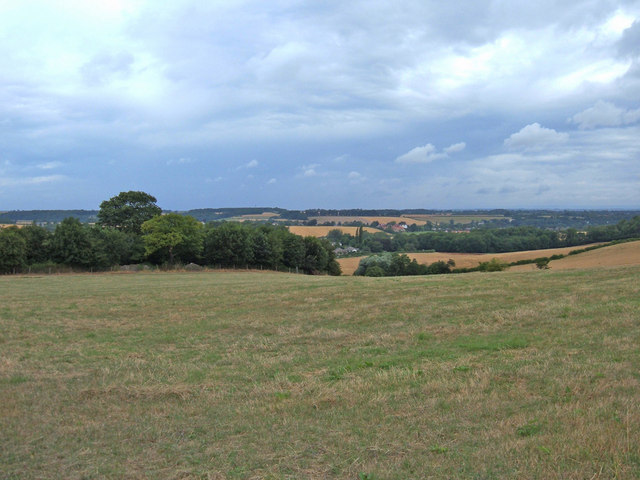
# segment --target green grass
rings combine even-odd
[[[562,272],[547,271],[402,278],[317,277],[264,273],[176,273],[0,277],[0,479],[190,478],[352,478],[398,479],[415,478],[639,478],[640,466],[640,267]]]

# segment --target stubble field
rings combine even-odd
[[[342,226],[289,226],[288,228],[291,233],[301,236],[311,236],[319,238],[325,237],[333,230],[339,230],[344,234],[348,234],[354,236],[358,235],[357,234],[358,227]],[[369,227],[363,227],[363,230],[370,233],[380,233],[383,231]]]
[[[496,253],[448,253],[444,252],[420,253],[406,253],[409,258],[414,259],[419,263],[428,265],[435,262],[452,260],[456,262],[456,267],[461,268],[470,268],[477,267],[482,262],[487,262],[494,258],[508,263],[537,258],[542,257],[549,257],[553,255],[566,255],[571,251],[582,247],[565,247],[561,248],[551,248],[544,250],[525,250],[518,252]],[[343,275],[353,275],[363,257],[347,257],[338,259]],[[640,265],[640,242],[633,242],[629,251],[634,251],[634,258],[639,257],[637,262],[627,263],[623,265]],[[605,249],[593,251],[593,256],[602,256]],[[608,258],[606,258],[600,263],[607,265]],[[522,270],[531,270],[537,268],[534,264],[532,268],[527,268]],[[613,247],[605,247],[608,249],[618,247],[617,245]],[[524,265],[528,267],[532,265]]]
[[[243,273],[138,274],[0,277],[0,479],[169,478],[173,479],[274,478],[404,479],[409,478],[638,478],[640,468],[640,266],[603,269],[392,278],[312,277],[299,275]]]

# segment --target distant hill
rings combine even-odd
[[[396,217],[416,215],[420,216],[439,215],[450,215],[452,220],[456,221],[465,216],[475,217],[486,216],[482,228],[495,228],[525,226],[554,229],[575,228],[581,230],[596,226],[614,225],[621,221],[630,219],[640,214],[640,210],[512,210],[503,209],[469,210],[391,209],[323,209],[291,210],[275,207],[225,207],[223,208],[204,208],[173,212],[191,216],[203,222],[230,219],[234,220],[240,217],[258,217],[267,212],[275,214],[269,219],[290,220],[309,220],[315,217],[352,217],[356,220],[363,217],[392,216]],[[57,224],[67,217],[74,217],[85,223],[92,223],[97,221],[98,210],[14,210],[0,213],[0,223],[14,223],[22,221]],[[407,224],[411,223],[411,219],[407,219]]]
[[[281,216],[289,211],[284,209],[273,207],[252,207],[250,208],[209,208],[195,209],[176,212],[178,213],[192,216],[200,221],[205,222],[220,220],[251,215],[259,215],[266,212],[271,212]]]
[[[21,221],[26,221],[40,223],[58,223],[68,217],[73,217],[77,218],[84,223],[92,223],[97,221],[98,210],[14,210],[0,213],[0,223],[15,223]]]

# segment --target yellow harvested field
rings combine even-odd
[[[403,222],[409,225],[413,224],[420,225],[425,225],[426,221],[406,216],[393,217],[381,216],[320,216],[316,217],[309,217],[318,221],[318,223],[332,222],[339,223],[361,222],[364,224],[369,224],[375,221],[377,221],[382,224],[386,224],[392,222],[399,223]]]
[[[548,266],[554,270],[565,270],[623,266],[640,265],[640,241],[635,241],[594,250],[566,257],[562,259],[551,261]],[[522,265],[511,267],[509,271],[525,271],[538,269],[535,265]],[[572,249],[578,249],[581,247],[575,247]]]
[[[312,236],[320,238],[322,237],[326,237],[331,230],[338,229],[345,233],[356,236],[358,227],[332,226],[289,226],[288,228],[291,233],[305,237],[308,236]],[[371,233],[380,233],[381,231],[377,229],[369,227],[364,227],[364,231]]]
[[[508,263],[526,259],[532,259],[542,257],[548,257],[558,254],[568,254],[569,252],[584,247],[566,247],[553,249],[521,251],[517,252],[480,254],[470,253],[444,253],[440,252],[428,253],[406,253],[411,259],[415,258],[418,263],[423,264],[430,264],[439,261],[446,261],[450,259],[454,260],[457,268],[471,268],[477,266],[482,262],[486,262],[496,258]],[[339,258],[338,261],[341,266],[343,275],[352,275],[358,267],[359,262],[363,257]],[[525,267],[532,267],[536,269],[536,265],[525,265]],[[517,267],[511,267],[511,271]]]

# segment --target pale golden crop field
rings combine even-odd
[[[320,238],[322,237],[326,237],[331,230],[339,229],[344,233],[356,236],[358,227],[340,226],[289,226],[289,231],[294,234],[302,236],[311,236]],[[371,233],[381,233],[381,230],[369,227],[363,227],[364,231]]]
[[[632,242],[615,245],[566,257],[562,259],[551,261],[548,266],[554,270],[566,270],[596,268],[625,266],[640,265],[640,241]],[[521,265],[512,267],[509,270],[516,271],[536,270],[536,265]]]
[[[430,264],[439,261],[446,261],[450,259],[454,260],[457,268],[470,268],[475,267],[482,262],[487,262],[494,258],[497,258],[505,262],[509,263],[527,259],[533,259],[541,257],[548,257],[558,254],[565,254],[582,247],[567,247],[563,248],[525,251],[502,253],[477,254],[471,253],[444,253],[440,252],[426,253],[406,253],[411,259],[415,258],[418,263],[423,264]],[[341,266],[343,275],[351,275],[355,272],[362,257],[353,257],[337,259]],[[588,252],[596,255],[607,248]],[[535,265],[525,265],[535,270]],[[581,257],[587,253],[575,256],[577,258]],[[640,264],[639,262],[631,264]]]

